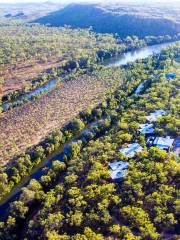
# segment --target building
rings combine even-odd
[[[127,167],[128,169],[129,163],[127,162],[119,161],[117,162],[118,161],[111,163],[110,162],[109,166],[111,170],[111,171],[110,175],[113,180],[118,180],[124,178],[127,172]]]
[[[167,80],[172,80],[176,77],[176,73],[167,73],[165,76]]]
[[[144,84],[148,81],[146,80],[145,80],[141,83],[140,84],[137,88],[135,92],[135,94],[139,94],[142,90],[144,88]]]
[[[136,153],[140,152],[144,149],[137,143],[131,143],[133,144],[129,144],[126,148],[124,148],[119,151],[124,155],[128,157],[134,157]]]
[[[156,137],[153,143],[153,145],[163,150],[169,150],[169,147],[170,149],[173,145],[174,139],[171,139],[170,136],[165,137],[167,138],[161,137]]]
[[[150,115],[146,117],[147,121],[151,122],[156,121],[157,121],[158,117],[160,117],[164,115],[166,115],[166,111],[162,110],[156,110],[155,112],[150,114]]]
[[[145,123],[147,124],[141,124],[139,130],[140,133],[144,134],[148,135],[146,134],[150,134],[154,133],[154,126],[155,125],[151,124]]]

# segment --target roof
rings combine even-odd
[[[120,179],[120,178],[124,178],[127,173],[127,172],[126,168],[125,170],[121,170],[111,171],[110,175],[113,180]]]
[[[165,137],[167,138],[161,137],[156,137],[153,144],[161,149],[167,149],[171,147],[172,147],[174,140],[175,139],[171,139],[170,136]]]
[[[150,134],[154,132],[154,125],[152,124],[147,124],[149,123],[145,124],[141,124],[139,130],[142,134]]]
[[[110,162],[109,166],[113,171],[118,169],[122,169],[126,167],[128,167],[129,163],[127,162],[119,161],[117,162],[118,161],[111,163]]]
[[[174,79],[176,77],[176,73],[168,73],[165,75],[166,79],[171,80],[169,79]]]
[[[112,171],[111,171],[110,175],[113,180],[122,178],[126,175],[128,166],[129,166],[129,163],[128,162],[118,161],[119,162],[114,162],[109,164],[109,168],[110,167]]]
[[[157,121],[158,117],[160,117],[164,115],[166,115],[166,111],[162,110],[157,110],[153,113],[152,113],[148,116],[146,118],[149,122],[156,121]]]
[[[121,153],[128,157],[134,157],[137,152],[140,152],[144,149],[137,143],[131,143],[133,144],[129,144],[127,147],[120,150]]]
[[[137,88],[135,92],[135,94],[139,94],[142,90],[144,86],[145,82],[147,82],[147,80],[145,80],[141,83],[140,84]]]

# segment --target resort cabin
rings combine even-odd
[[[135,94],[139,94],[142,90],[144,88],[144,84],[148,81],[146,80],[145,80],[141,83],[140,84],[137,88],[135,92]]]
[[[131,143],[133,144],[129,144],[126,148],[121,149],[120,152],[124,155],[131,158],[132,157],[134,157],[136,153],[140,152],[144,149],[137,143]]]
[[[154,126],[155,125],[151,124],[145,123],[147,124],[140,124],[139,132],[142,134],[147,134],[145,135],[149,134],[153,134],[154,132]]]
[[[170,149],[173,145],[174,139],[171,139],[170,136],[165,137],[167,138],[161,137],[156,137],[153,143],[153,145],[163,150],[169,150],[169,147]]]
[[[110,175],[113,180],[119,180],[125,177],[126,173],[127,173],[127,169],[129,165],[129,163],[127,162],[120,161],[116,162],[118,161],[111,163],[110,162],[109,166],[111,170],[111,171]]]
[[[147,121],[152,122],[157,121],[158,117],[160,117],[164,115],[166,115],[166,111],[162,110],[156,110],[155,112],[150,114],[150,115],[146,117]]]
[[[172,80],[176,77],[176,73],[167,73],[165,76],[167,80]]]

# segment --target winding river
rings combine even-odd
[[[44,173],[43,168],[46,167],[50,168],[53,160],[63,160],[63,151],[66,150],[67,152],[70,143],[67,143],[64,147],[43,162],[37,167],[33,169],[32,173],[27,177],[23,179],[22,180],[11,192],[4,200],[0,202],[0,219],[3,219],[10,204],[12,202],[16,199],[17,199],[21,192],[22,188],[23,187],[27,186],[30,180],[33,179],[39,180],[40,178]],[[131,51],[104,61],[103,64],[107,66],[120,66],[128,64],[129,62],[133,62],[139,59],[143,59],[153,54],[157,54],[161,52],[162,49],[172,45],[172,43],[165,43],[163,44],[155,45],[142,48],[143,49],[135,50]],[[49,85],[45,85],[43,89],[39,89],[38,91],[32,93],[27,97],[31,97],[42,92],[43,91],[45,91],[50,88],[55,84],[56,84],[56,81],[52,81]],[[90,128],[97,124],[96,123],[96,122],[92,124],[91,123]],[[70,141],[77,141],[77,137],[75,139]],[[86,130],[86,132],[89,128],[89,126]],[[83,132],[81,135],[82,136]]]
[[[158,44],[156,45],[143,47],[143,48],[130,51],[116,56],[109,59],[104,60],[102,64],[106,66],[122,66],[135,61],[139,59],[144,59],[151,55],[160,53],[162,49],[171,45],[172,45],[172,41],[168,43]],[[21,105],[25,100],[29,100],[38,95],[48,91],[56,85],[57,81],[56,79],[53,79],[48,82],[34,90],[33,90],[17,100],[14,101],[9,103],[10,102],[4,102],[2,106],[4,112],[8,110],[10,108],[16,107],[17,105]]]
[[[122,66],[127,64],[131,62],[135,62],[135,61],[140,59],[144,59],[154,54],[159,54],[162,50],[163,48],[167,48],[167,47],[172,45],[174,43],[170,42],[168,43],[166,43],[149,46],[144,47],[140,49],[138,49],[121,54],[111,58],[104,61],[103,64],[107,66]]]

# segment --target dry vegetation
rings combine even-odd
[[[16,154],[37,143],[42,139],[50,132],[57,127],[61,127],[89,105],[94,104],[106,93],[108,89],[117,86],[121,80],[122,76],[121,70],[116,69],[116,72],[109,69],[110,70],[102,70],[101,76],[88,76],[86,75],[62,84],[61,86],[57,87],[39,99],[18,107],[10,111],[5,113],[0,116],[0,157],[1,165],[5,164]]]
[[[99,50],[115,50],[123,48],[122,44],[117,45],[117,41],[110,35],[98,35],[87,30],[73,30],[66,28],[49,28],[45,26],[32,25],[18,25],[14,24],[4,25],[0,26],[0,44],[1,48],[0,53],[0,78],[4,78],[4,83],[1,90],[0,95],[4,95],[16,89],[20,89],[24,87],[42,72],[52,68],[64,65],[67,61],[72,59],[76,60],[82,57],[88,58],[90,62],[96,60],[96,52]]]
[[[5,83],[2,89],[3,96],[9,93],[18,89],[21,89],[30,84],[33,80],[37,78],[37,76],[41,74],[43,72],[49,69],[51,69],[55,67],[59,67],[60,65],[61,64],[57,61],[53,61],[55,62],[45,63],[38,63],[35,65],[22,64],[17,66],[15,70],[10,69],[7,65],[5,70],[4,68],[3,74],[0,76],[3,77],[5,79]],[[0,94],[1,96],[1,91]]]

